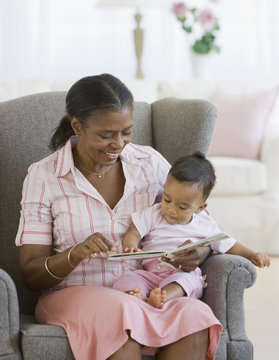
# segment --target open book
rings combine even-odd
[[[182,250],[188,250],[194,247],[208,246],[218,241],[223,240],[230,237],[228,234],[222,232],[210,237],[205,238],[198,241],[194,242],[169,250],[157,251],[153,251],[126,253],[114,254],[109,256],[107,260],[117,260],[128,259],[126,260],[135,259],[139,259],[152,258],[166,256],[166,257],[171,254],[173,254]]]

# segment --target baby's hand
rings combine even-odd
[[[264,253],[258,252],[259,253],[255,253],[250,259],[250,260],[254,265],[259,267],[260,268],[266,267],[264,266],[270,267],[271,261],[268,255]]]
[[[127,247],[123,249],[123,252],[126,253],[140,252],[144,251],[142,249],[135,247],[136,248],[131,247]]]

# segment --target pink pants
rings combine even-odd
[[[158,267],[159,262],[156,260],[152,260],[144,265],[146,270],[126,271],[117,279],[112,288],[125,292],[129,291],[136,287],[140,288],[148,297],[151,290],[157,287],[162,288],[168,284],[174,282],[179,284],[184,290],[188,297],[199,299],[202,297],[204,287],[206,286],[201,270],[198,268],[194,271],[188,273],[180,270],[171,268],[165,265],[161,265]]]

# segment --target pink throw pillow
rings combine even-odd
[[[214,131],[207,156],[221,156],[240,157],[254,159],[259,159],[267,122],[274,106],[278,91],[278,87],[269,90],[252,94],[231,94],[219,91],[213,97],[212,102],[217,108],[217,117]]]

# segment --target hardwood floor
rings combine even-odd
[[[279,257],[272,257],[271,262],[271,268],[257,269],[257,279],[254,285],[245,291],[244,299],[245,309],[246,329],[248,338],[250,339],[254,346],[254,360],[275,360],[279,359]]]

